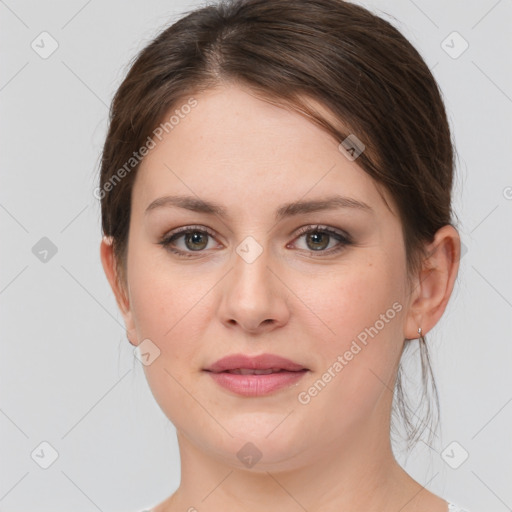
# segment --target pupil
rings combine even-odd
[[[316,232],[316,233],[308,235],[308,239],[309,241],[309,237],[313,239],[314,239],[313,243],[319,243],[319,238],[320,240],[323,236],[325,240],[326,239],[328,238],[325,233],[320,233]],[[314,249],[322,249],[326,247],[327,247],[328,243],[323,243],[325,244],[321,244],[321,246],[322,247],[317,247]],[[321,239],[320,242],[321,243]]]
[[[195,232],[190,234],[186,237],[187,242],[192,241],[192,244],[200,244],[201,246],[201,238],[204,237],[204,234],[197,232]],[[204,246],[206,246],[203,239],[203,246],[197,247],[189,247],[189,249],[195,250],[199,250],[204,248]]]

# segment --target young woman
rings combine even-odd
[[[436,82],[419,54],[392,25],[361,7],[339,0],[235,0],[193,10],[160,34],[138,56],[113,99],[109,130],[104,147],[98,195],[102,209],[101,261],[124,318],[129,342],[136,346],[155,399],[176,428],[181,458],[180,488],[151,511],[287,511],[445,512],[459,509],[423,487],[402,469],[391,452],[390,427],[401,356],[407,344],[418,344],[427,377],[428,357],[425,335],[437,324],[447,305],[457,276],[461,243],[452,219],[453,148],[444,107]]]

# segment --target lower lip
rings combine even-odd
[[[300,371],[283,371],[270,374],[250,375],[245,375],[223,372],[219,373],[207,372],[219,385],[237,394],[250,397],[267,395],[273,392],[291,385],[297,382],[306,374],[308,370]]]

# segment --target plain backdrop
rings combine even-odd
[[[137,511],[160,502],[174,491],[179,482],[179,456],[174,429],[151,396],[141,366],[125,336],[122,319],[98,259],[101,235],[99,202],[93,195],[110,102],[134,55],[162,29],[199,2],[151,0],[124,2],[120,0],[0,1],[0,59],[1,180],[0,195],[1,253],[0,276],[1,350],[0,365],[0,510],[4,512]],[[454,198],[464,250],[458,279],[445,315],[428,337],[441,399],[441,432],[430,446],[421,441],[408,456],[397,448],[397,457],[414,478],[433,491],[475,512],[504,512],[512,510],[512,334],[512,174],[511,170],[512,72],[510,64],[512,15],[512,1],[378,0],[362,3],[395,24],[420,51],[441,86],[458,153]]]

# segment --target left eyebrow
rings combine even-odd
[[[276,212],[276,222],[284,218],[300,214],[315,212],[340,208],[348,208],[357,209],[368,213],[375,214],[374,210],[367,203],[353,198],[337,195],[319,199],[304,201],[298,201],[286,204],[280,207]]]
[[[341,208],[350,208],[360,210],[371,214],[375,214],[374,209],[365,202],[349,197],[336,195],[318,199],[303,201],[297,201],[284,204],[276,210],[275,218],[276,222],[288,217],[308,213]],[[223,218],[228,218],[229,216],[225,207],[213,201],[208,201],[192,196],[164,196],[156,199],[148,205],[145,211],[146,214],[160,207],[177,207],[200,213],[213,214]]]

